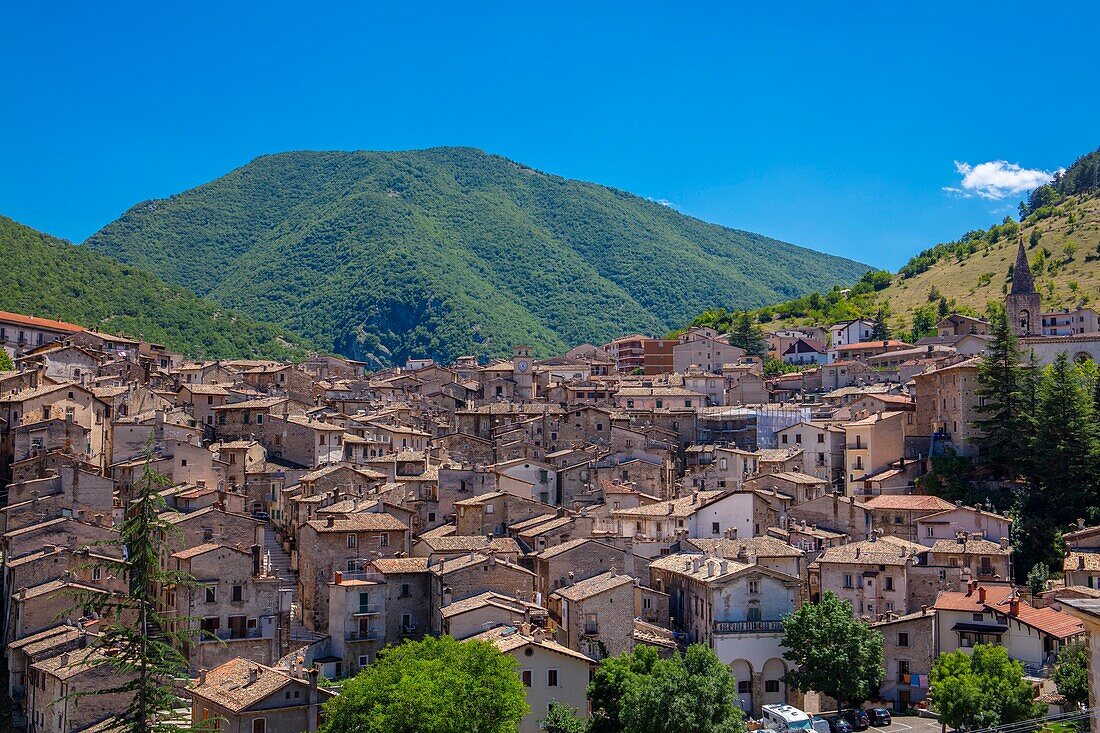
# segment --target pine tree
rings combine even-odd
[[[1060,524],[1072,521],[1083,506],[1095,506],[1095,496],[1090,489],[1096,484],[1095,467],[1099,458],[1093,400],[1079,370],[1071,363],[1065,353],[1060,353],[1043,375],[1039,389],[1039,400],[1034,427],[1033,452],[1042,454],[1033,468],[1037,486],[1043,496],[1044,503],[1054,512],[1053,519]]]
[[[880,308],[876,313],[874,320],[870,338],[874,341],[884,341],[889,339],[891,335],[889,327],[887,323],[887,318],[885,310]]]
[[[125,595],[104,591],[77,594],[77,605],[105,619],[95,646],[106,651],[107,664],[115,673],[112,678],[124,681],[85,695],[132,694],[130,705],[118,715],[122,725],[117,730],[138,733],[153,731],[180,731],[179,725],[158,722],[162,716],[181,704],[171,685],[172,678],[183,676],[187,670],[186,660],[179,650],[193,635],[179,617],[169,618],[160,611],[157,601],[157,587],[191,585],[195,580],[184,573],[162,569],[161,558],[170,553],[166,540],[177,530],[160,515],[168,506],[159,492],[171,482],[152,468],[152,448],[147,448],[143,477],[134,485],[134,495],[122,524],[115,530],[119,537],[95,544],[117,548],[123,560],[97,559],[91,566],[103,568],[104,574],[126,579],[128,589]]]
[[[767,343],[764,337],[762,329],[758,326],[748,312],[740,312],[734,317],[733,328],[729,335],[729,343],[744,349],[748,355],[763,355],[767,349]]]
[[[974,425],[980,432],[977,441],[980,464],[993,475],[1008,478],[1015,478],[1022,473],[1027,454],[1029,433],[1025,429],[1029,416],[1026,397],[1023,390],[1025,379],[1020,368],[1020,355],[1015,335],[1002,309],[996,309],[991,318],[991,341],[978,367],[978,387],[975,391],[980,399],[976,410],[984,416],[974,421]]]

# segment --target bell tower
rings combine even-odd
[[[533,384],[532,363],[529,345],[515,345],[513,349],[513,380],[515,384],[515,396],[517,400],[524,401],[532,400],[534,396]]]
[[[1036,336],[1042,334],[1041,323],[1041,308],[1040,297],[1035,288],[1032,274],[1022,239],[1019,242],[1010,291],[1006,298],[1006,317],[1017,336]]]

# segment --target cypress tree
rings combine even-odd
[[[974,421],[974,426],[981,431],[976,441],[979,449],[979,463],[991,474],[998,477],[1013,479],[1020,475],[1025,467],[1030,433],[1025,429],[1029,418],[1026,395],[1023,390],[1026,384],[1020,365],[1020,354],[1015,335],[1002,308],[991,314],[991,341],[978,367],[978,388],[974,392],[981,398],[977,410],[983,416]]]
[[[886,316],[885,310],[880,308],[876,313],[873,323],[871,334],[871,340],[875,341],[882,340],[884,341],[889,339],[891,335]]]

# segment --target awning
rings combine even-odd
[[[952,627],[952,631],[956,631],[982,633],[1002,634],[1008,630],[1008,626],[1003,624],[978,622],[958,622]]]

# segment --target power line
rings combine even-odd
[[[1094,714],[1097,708],[1086,708],[1080,710],[1049,716],[980,729],[971,730],[967,733],[1020,733],[1038,728],[1045,724],[1069,722],[1087,719]]]

